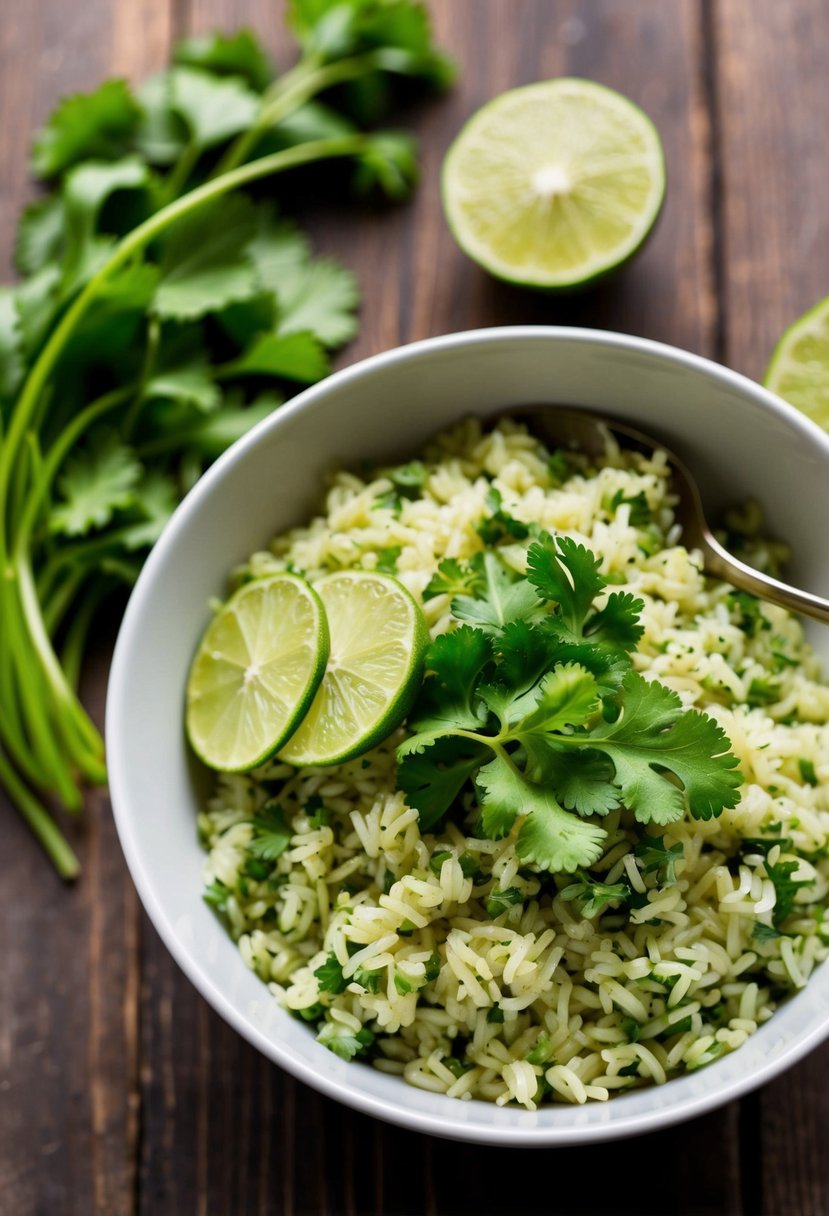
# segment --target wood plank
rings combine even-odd
[[[761,379],[777,338],[796,317],[829,292],[829,214],[825,204],[829,180],[824,144],[829,102],[829,82],[824,51],[829,39],[829,9],[819,0],[799,0],[798,4],[780,5],[771,0],[719,0],[713,25],[716,142],[720,152],[721,264],[718,271],[724,306],[721,354],[726,364]],[[825,1151],[829,1098],[829,1049],[824,1045],[805,1061],[743,1102],[743,1181],[746,1210],[766,1213],[795,1212],[804,1216],[822,1216],[829,1208],[829,1163]]]
[[[64,888],[14,810],[0,797],[0,814],[4,828],[2,881],[0,885],[0,946],[5,970],[0,996],[0,1206],[5,1212],[117,1216],[132,1212],[138,1111],[138,903],[116,839],[107,798],[101,792],[89,796],[82,820],[69,829],[85,870],[73,889]],[[152,61],[165,53],[168,10],[164,3],[146,4],[140,36],[134,6],[112,6],[105,0],[89,0],[68,19],[66,7],[49,0],[31,0],[0,24],[0,159],[0,263],[9,266],[17,213],[31,191],[27,169],[30,136],[62,94],[91,89],[107,74],[143,75]],[[101,726],[110,648],[103,644],[87,669],[84,696]]]
[[[722,284],[726,318],[724,353],[730,366],[761,379],[777,337],[799,315],[829,292],[829,210],[825,204],[829,182],[825,140],[829,111],[829,78],[825,50],[829,40],[829,8],[820,0],[800,0],[795,4],[780,4],[770,0],[722,0],[716,9],[715,44],[718,143],[721,149],[723,240]]]

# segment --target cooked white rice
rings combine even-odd
[[[371,569],[396,557],[397,576],[418,598],[443,557],[468,559],[483,547],[476,527],[487,514],[485,497],[493,484],[513,517],[580,540],[602,558],[602,571],[645,602],[636,668],[676,690],[686,705],[704,708],[728,732],[745,778],[740,804],[709,822],[687,819],[650,833],[683,850],[672,883],[661,870],[646,872],[632,846],[647,833],[622,810],[607,816],[607,851],[592,869],[610,883],[628,881],[641,906],[586,919],[560,892],[574,877],[538,875],[518,861],[512,843],[471,838],[452,821],[435,834],[419,832],[418,815],[395,788],[394,739],[342,767],[296,771],[275,763],[249,775],[222,776],[198,826],[208,851],[206,878],[245,960],[286,1008],[306,1016],[320,1042],[348,1058],[355,1054],[425,1090],[534,1108],[543,1100],[583,1103],[699,1068],[740,1046],[829,952],[829,920],[824,920],[829,880],[829,693],[797,620],[778,607],[746,605],[728,586],[704,578],[699,555],[684,548],[673,519],[665,458],[612,453],[605,468],[553,476],[545,449],[522,429],[506,421],[485,433],[471,420],[436,441],[425,455],[427,475],[421,498],[403,501],[397,514],[383,497],[393,488],[388,476],[342,472],[334,478],[321,515],[252,558],[245,576],[291,567],[312,578],[342,567]],[[251,816],[274,796],[293,832],[290,847],[269,867],[250,867]],[[797,861],[795,908],[776,936],[772,925],[778,891],[767,870],[783,860]],[[333,953],[348,983],[342,994],[321,993],[315,972]],[[440,595],[423,604],[433,635],[450,627],[448,598]],[[492,920],[484,904],[493,891],[518,890],[524,899]],[[630,500],[645,494],[651,521],[632,524]],[[520,570],[526,544],[502,547],[503,556]],[[757,541],[751,560],[768,563],[775,555]],[[792,843],[754,848],[742,838],[777,839]]]

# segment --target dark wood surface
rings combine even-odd
[[[761,376],[775,338],[792,318],[829,290],[829,5],[816,0],[431,0],[439,40],[460,62],[460,79],[453,93],[411,116],[422,141],[423,181],[413,204],[381,213],[320,206],[312,221],[317,247],[340,255],[362,279],[365,300],[359,337],[340,359],[344,364],[404,341],[457,329],[522,321],[583,324],[647,335],[711,356],[755,377]],[[216,1214],[395,1213],[702,1213],[723,1216],[825,1216],[829,1211],[829,1045],[759,1092],[690,1124],[631,1141],[584,1149],[534,1152],[457,1146],[392,1128],[351,1113],[294,1082],[232,1033],[181,976],[141,911],[118,846],[107,799],[98,792],[73,834],[85,868],[77,886],[64,889],[12,810],[0,800],[0,1211],[15,1216]],[[437,189],[440,160],[453,134],[473,109],[503,88],[562,73],[588,76],[623,90],[652,114],[666,145],[670,188],[662,221],[646,252],[616,282],[584,297],[555,302],[493,283],[457,251],[442,220]],[[17,211],[29,194],[26,158],[31,133],[61,94],[90,88],[108,74],[138,79],[164,64],[172,40],[188,31],[248,24],[257,29],[283,66],[293,53],[274,0],[0,0],[0,262],[7,267]],[[107,651],[104,645],[86,675],[87,700],[100,721],[105,697]]]

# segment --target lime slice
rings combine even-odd
[[[824,429],[829,430],[829,296],[794,323],[782,336],[774,351],[764,379],[765,386],[804,413]]]
[[[498,96],[470,118],[449,150],[443,164],[442,191],[446,219],[463,251],[494,275],[514,283],[546,289],[566,289],[585,285],[623,263],[636,252],[652,229],[665,195],[665,164],[659,135],[649,118],[634,104],[610,88],[582,79],[560,78],[515,89]]]
[[[399,725],[409,708],[419,687],[429,634],[421,611],[409,592],[393,578],[372,572],[342,571],[324,577],[314,586],[323,602],[329,623],[331,646],[327,669],[321,685],[300,727],[282,750],[279,758],[296,766],[331,765],[363,753],[390,734]]]
[[[191,668],[187,688],[186,729],[193,750],[209,767],[224,771],[241,771],[255,767],[271,756],[293,733],[311,703],[323,677],[329,651],[328,627],[322,604],[310,585],[292,574],[279,574],[243,585],[220,610],[206,629]]]

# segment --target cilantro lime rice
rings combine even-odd
[[[251,773],[222,775],[198,826],[207,851],[205,897],[223,917],[243,956],[283,1006],[306,1021],[321,1045],[431,1091],[534,1108],[542,1102],[599,1100],[699,1068],[740,1046],[829,953],[829,691],[795,617],[703,576],[699,554],[685,550],[674,517],[665,457],[609,450],[602,468],[571,454],[547,451],[521,426],[506,420],[488,430],[469,420],[433,442],[419,461],[381,472],[337,474],[318,518],[274,540],[271,552],[254,554],[238,580],[287,569],[314,578],[347,567],[394,573],[421,603],[433,637],[467,628],[457,592],[472,587],[485,550],[522,585],[533,536],[568,537],[596,555],[605,589],[596,596],[595,631],[639,600],[626,681],[663,705],[680,698],[673,716],[708,732],[711,775],[722,784],[721,813],[708,817],[662,815],[649,789],[649,822],[633,795],[623,800],[599,764],[590,770],[590,796],[604,813],[590,818],[574,791],[568,819],[601,842],[567,873],[540,863],[512,828],[486,833],[485,780],[469,781],[432,814],[402,789],[397,750],[412,732],[407,725],[365,755],[336,767],[296,770],[276,760]],[[734,520],[751,561],[772,568],[781,554],[756,536],[756,520]],[[718,754],[728,746],[736,757],[743,785],[728,798],[729,760]],[[678,798],[677,783],[659,776],[666,805]]]

